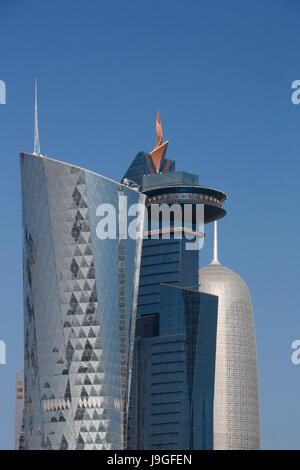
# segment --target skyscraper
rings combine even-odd
[[[128,169],[123,179],[129,179],[138,184],[142,181],[140,189],[147,197],[146,203],[148,210],[148,231],[144,235],[140,276],[139,283],[138,316],[157,312],[157,307],[159,288],[160,283],[166,283],[183,286],[198,286],[199,250],[188,250],[186,246],[190,235],[201,239],[204,234],[199,232],[196,209],[203,208],[203,223],[208,223],[226,216],[223,204],[227,197],[224,192],[199,185],[199,179],[198,175],[181,171],[175,171],[175,163],[169,166],[168,171],[159,171],[165,166],[165,155],[168,141],[163,142],[162,132],[159,113],[158,113],[156,125],[157,137],[157,144],[151,153],[139,152],[133,162],[140,162],[135,167],[136,181],[132,172],[133,163]],[[170,212],[170,219],[166,219],[166,226],[164,226],[160,216],[156,227],[154,228],[152,207],[157,207],[160,211],[166,205],[172,209],[173,204],[180,206],[182,216],[179,221],[177,215]],[[151,164],[155,169],[155,173],[146,168],[146,154],[151,160]],[[184,206],[190,206],[189,221],[185,220]]]
[[[159,313],[139,316],[137,322],[133,387],[129,415],[128,448],[154,450],[213,449],[213,410],[216,338],[218,297],[200,293],[196,290],[167,284],[160,284],[160,302],[158,306]]]
[[[227,213],[222,207],[227,195],[221,191],[199,185],[198,175],[175,170],[175,164],[169,166],[167,172],[162,171],[167,144],[163,141],[159,114],[157,120],[157,144],[151,153],[140,152],[134,161],[135,174],[131,166],[124,177],[132,180],[137,174],[139,187],[147,197],[148,217],[148,228],[143,243],[139,288],[134,365],[129,416],[128,447],[144,449],[213,449],[213,416],[217,307],[217,298],[198,291],[199,249],[187,249],[189,235],[201,239],[204,235],[198,223],[198,209],[202,209],[203,224],[222,218]],[[155,205],[162,213],[165,206],[173,209],[175,205],[183,210],[176,216],[175,209],[166,222],[162,215],[153,228],[153,210]],[[147,167],[141,155],[151,156],[155,172],[146,171],[141,182],[142,173]],[[189,216],[187,222],[185,212],[187,207]]]
[[[119,216],[122,211],[125,195],[129,204],[144,203],[145,196],[127,187],[95,173],[39,155],[21,153],[21,164],[23,221],[24,343],[25,386],[24,441],[25,449],[122,449],[126,446],[127,418],[138,282],[143,221],[141,214],[138,223],[140,237],[136,240],[120,238],[121,224]],[[111,204],[117,216],[116,227],[118,233],[115,239],[99,239],[97,235],[98,216],[97,209],[100,204]]]
[[[251,301],[247,287],[238,275],[219,263],[217,253],[217,234],[215,229],[214,256],[211,265],[199,271],[199,247],[204,237],[204,224],[217,221],[226,215],[223,205],[227,198],[223,191],[201,186],[197,175],[175,170],[175,161],[165,159],[168,141],[164,142],[159,113],[156,122],[157,143],[151,153],[139,152],[127,171],[121,184],[90,171],[40,155],[37,104],[35,110],[35,142],[33,154],[21,154],[23,222],[24,346],[25,379],[24,436],[22,443],[25,449],[104,449],[259,449],[259,415],[256,350]],[[127,226],[125,199],[128,206],[139,204],[147,208],[144,226],[144,212],[137,215],[137,238],[123,236]],[[112,209],[115,216],[114,236],[99,236],[99,218]],[[191,236],[198,243],[191,249]]]
[[[214,409],[214,449],[220,450],[243,449],[259,449],[260,445],[259,401],[256,347],[253,315],[250,295],[247,286],[240,276],[219,262],[217,248],[217,226],[215,221],[214,248],[214,254],[212,263],[199,271],[199,290],[219,297],[218,312],[215,386]]]

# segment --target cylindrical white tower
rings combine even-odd
[[[256,347],[253,314],[250,295],[246,285],[239,275],[219,263],[217,255],[217,226],[215,221],[214,256],[211,264],[199,271],[199,291],[219,296],[216,357],[214,409],[214,449],[224,450],[237,449],[260,449],[260,441],[259,399],[258,384]]]

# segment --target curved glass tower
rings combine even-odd
[[[25,374],[24,444],[26,449],[122,449],[126,447],[127,417],[137,298],[143,223],[142,214],[139,222],[140,232],[137,240],[119,237],[120,221],[118,217],[122,211],[125,195],[128,205],[144,202],[144,196],[129,188],[89,171],[42,156],[22,153],[21,160],[23,218],[23,253]],[[95,216],[99,204],[110,204],[116,214],[116,239],[99,239],[96,233],[99,217]]]
[[[256,346],[253,315],[250,295],[246,285],[239,275],[219,263],[217,253],[217,244],[216,221],[215,224],[214,257],[211,264],[199,271],[199,291],[218,296],[218,314],[215,377],[214,408],[214,450],[228,450],[237,449],[243,450],[260,449],[259,399],[258,384]]]

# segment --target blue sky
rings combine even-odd
[[[0,0],[0,78],[7,84],[7,105],[0,105],[1,211],[1,262],[0,278],[1,292],[0,339],[7,343],[7,365],[0,365],[0,448],[11,448],[13,444],[15,373],[23,363],[21,208],[20,191],[19,151],[33,151],[33,116],[34,78],[38,77],[41,151],[48,156],[84,167],[119,181],[138,150],[151,151],[155,143],[155,116],[160,109],[164,135],[169,140],[168,157],[176,159],[177,168],[198,173],[202,184],[224,190],[229,195],[226,218],[219,224],[221,261],[239,273],[246,281],[252,294],[257,340],[260,385],[262,446],[269,449],[300,449],[299,425],[300,419],[299,389],[300,385],[300,367],[291,364],[291,342],[300,338],[299,231],[298,187],[300,164],[300,106],[291,103],[291,83],[300,78],[300,33],[299,24],[300,6],[297,0],[168,0],[160,1],[84,0],[42,1]],[[201,267],[209,261],[211,254],[211,227],[207,228],[206,244],[201,252]]]

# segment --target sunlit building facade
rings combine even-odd
[[[200,270],[199,275],[199,290],[219,297],[217,336],[214,411],[214,450],[256,450],[260,448],[260,429],[259,396],[256,345],[252,305],[249,291],[245,283],[238,274],[215,260],[211,264]]]
[[[86,450],[91,449],[122,449],[126,447],[127,418],[140,263],[141,241],[143,223],[141,214],[137,227],[140,232],[137,240],[129,238],[102,239],[97,237],[97,225],[100,218],[95,214],[100,203],[113,205],[118,218],[125,195],[129,204],[144,203],[145,196],[127,187],[92,172],[42,156],[21,153],[21,164],[23,220],[24,342],[25,405],[24,414],[24,449]],[[117,221],[117,232],[121,229]]]

